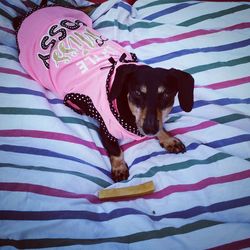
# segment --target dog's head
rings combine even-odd
[[[181,108],[185,111],[188,112],[192,110],[193,102],[193,98],[194,80],[190,74],[176,69],[153,68],[145,65],[128,64],[119,66],[117,69],[110,95],[111,100],[118,99],[125,93],[130,110],[135,118],[138,129],[143,135],[156,135],[163,126],[164,119],[168,115],[172,108],[174,103],[174,99],[177,93]]]

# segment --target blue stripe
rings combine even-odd
[[[250,205],[250,197],[248,196],[232,200],[224,201],[212,204],[208,206],[198,206],[188,209],[180,211],[165,214],[161,215],[154,215],[143,212],[133,208],[119,208],[114,210],[109,213],[100,213],[89,211],[74,211],[70,210],[56,211],[22,211],[4,210],[0,211],[0,220],[27,220],[36,221],[66,219],[75,219],[88,220],[102,222],[107,221],[129,215],[143,215],[149,218],[153,221],[159,221],[165,218],[177,218],[186,219],[201,215],[201,214],[212,213],[223,211],[230,209],[241,207],[245,206]]]
[[[119,8],[119,7],[124,8],[122,9],[129,11],[127,12],[132,13],[132,9],[130,5],[123,2],[117,2],[119,3],[115,3],[111,8],[112,9],[116,9],[115,10]],[[102,13],[102,16],[104,16],[111,10],[109,9],[106,10],[106,11]],[[93,21],[94,24],[98,19],[97,17],[97,19],[93,19],[93,16],[91,16],[91,17]],[[96,24],[98,25],[94,27],[97,28],[97,26],[101,25],[100,24]]]
[[[110,171],[108,171],[102,168],[87,162],[81,159],[75,157],[62,154],[49,150],[36,148],[32,147],[19,146],[7,145],[0,145],[0,149],[1,151],[12,152],[16,153],[27,154],[43,156],[57,158],[68,160],[80,163],[94,168],[105,174],[107,176],[111,178],[111,176]]]
[[[46,97],[44,93],[37,91],[29,89],[16,87],[11,88],[7,87],[1,87],[0,85],[0,93],[13,94],[24,94],[29,95],[42,97],[48,100],[49,103],[54,104],[63,104],[63,101],[60,99],[55,98],[53,99],[49,99]]]
[[[230,138],[222,139],[208,143],[203,144],[205,145],[213,148],[218,148],[223,147],[225,146],[234,144],[239,143],[250,141],[250,134],[244,134],[242,135],[237,136]]]
[[[49,103],[54,104],[63,104],[63,101],[60,99],[54,98],[56,99],[49,99],[41,92],[23,88],[14,88],[0,87],[0,93],[15,94],[24,94],[42,97],[47,99]],[[194,104],[193,108],[197,108],[211,104],[214,104],[222,106],[233,104],[239,104],[243,103],[248,104],[250,103],[250,98],[245,99],[227,98],[223,98],[225,99],[215,100],[209,101],[201,100],[194,102]],[[172,109],[171,113],[177,113],[182,111],[181,107],[180,106],[176,106]]]
[[[246,197],[240,198],[238,199],[221,202],[213,204],[209,206],[199,206],[189,209],[182,211],[175,212],[167,214],[167,216],[158,216],[161,218],[181,218],[185,219],[200,215],[206,213],[211,213],[218,212],[234,208],[250,205],[250,197],[248,196]]]
[[[185,147],[187,151],[194,150],[201,146],[201,145],[205,145],[212,148],[218,148],[226,146],[240,143],[250,141],[250,135],[248,134],[245,134],[241,135],[229,138],[217,140],[209,143],[192,143]],[[168,150],[163,150],[161,151],[157,151],[150,154],[144,155],[137,158],[130,164],[129,168],[131,168],[135,165],[143,162],[153,157],[157,157],[157,156],[170,154],[172,154],[166,151]]]
[[[172,59],[173,58],[179,57],[191,54],[199,53],[204,52],[202,53],[214,52],[218,52],[236,49],[248,46],[249,44],[250,46],[250,39],[248,39],[238,42],[231,43],[229,44],[212,47],[198,48],[189,49],[185,49],[159,56],[151,58],[144,60],[140,60],[143,62],[147,64],[151,64],[160,62]]]
[[[213,148],[217,148],[224,147],[226,146],[240,143],[250,141],[250,135],[248,134],[245,134],[241,135],[229,138],[223,139],[222,139],[208,143],[200,144],[196,143],[192,143],[187,147],[187,151],[189,150],[193,150],[197,148],[202,145],[204,145]]]
[[[111,183],[104,180],[95,176],[91,175],[90,176],[86,170],[85,173],[77,171],[64,170],[60,169],[51,168],[39,166],[30,166],[20,165],[5,163],[0,163],[0,168],[10,168],[22,170],[28,170],[37,171],[46,172],[46,174],[53,173],[66,175],[70,175],[78,177],[88,181],[88,180],[104,188],[105,188],[111,185]],[[58,174],[57,176],[60,178],[61,178]]]
[[[250,98],[243,99],[233,98],[221,98],[223,99],[209,101],[205,100],[201,100],[197,101],[194,102],[193,109],[212,104],[215,105],[223,106],[227,105],[236,104],[250,104]],[[176,106],[172,109],[171,113],[177,113],[183,111],[180,106]]]
[[[160,11],[143,18],[145,20],[153,20],[159,17],[169,14],[173,13],[188,7],[193,5],[200,4],[198,3],[190,3],[192,4],[186,3],[181,3],[183,4],[179,4],[166,9]]]
[[[132,9],[130,5],[124,2],[119,2],[119,3],[115,5],[115,9],[116,8],[120,7],[126,10],[130,13],[132,12]]]
[[[162,151],[154,152],[150,154],[145,155],[137,158],[133,161],[129,167],[130,169],[132,166],[145,161],[153,157],[157,157],[156,156],[168,154],[169,153],[165,150]]]

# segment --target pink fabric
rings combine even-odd
[[[92,29],[92,21],[87,15],[80,11],[61,7],[48,7],[36,11],[25,19],[20,28],[17,36],[20,52],[19,58],[22,65],[29,74],[46,88],[56,93],[62,98],[69,93],[78,93],[86,95],[90,97],[95,107],[101,115],[110,133],[118,139],[130,138],[137,140],[142,138],[134,134],[122,127],[113,115],[110,109],[106,91],[106,81],[109,70],[110,62],[107,60],[112,56],[117,62],[123,52],[127,54],[128,58],[131,58],[130,54],[119,45],[101,36],[96,31]],[[122,63],[118,62],[115,69],[118,67]],[[111,82],[113,81],[114,72]]]

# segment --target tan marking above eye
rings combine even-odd
[[[141,86],[140,89],[141,92],[145,94],[147,93],[147,87],[145,86]]]
[[[164,92],[166,90],[164,86],[159,86],[158,89],[158,94],[160,94]]]

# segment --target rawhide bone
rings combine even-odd
[[[109,200],[114,199],[124,198],[140,196],[143,195],[153,193],[155,188],[154,185],[153,181],[150,181],[145,183],[133,186],[120,188],[102,189],[104,190],[99,191],[98,197],[102,200],[109,199]]]

